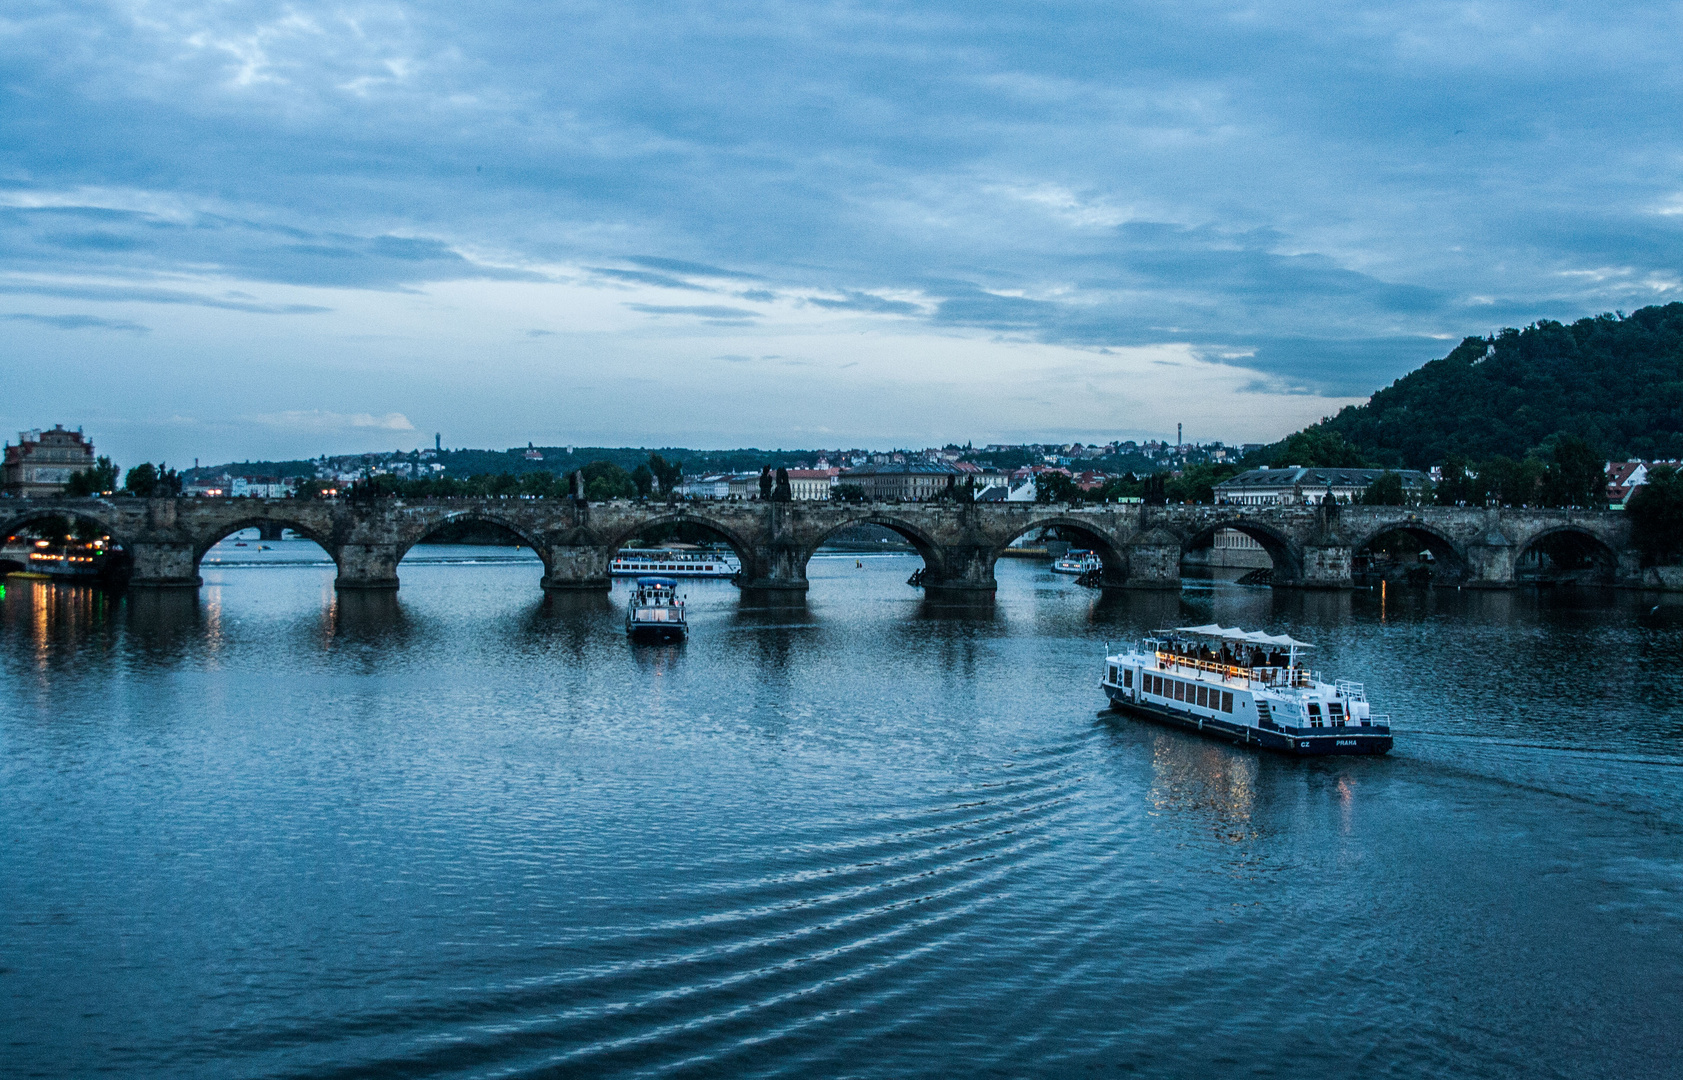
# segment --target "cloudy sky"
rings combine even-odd
[[[1683,131],[1678,54],[1683,8],[1668,4],[1480,3],[803,3],[312,3],[11,0],[0,11],[0,422],[7,433],[60,421],[85,426],[120,462],[258,457],[445,444],[922,445],[934,442],[1161,436],[1183,421],[1189,439],[1271,439],[1363,396],[1476,332],[1683,299]]]

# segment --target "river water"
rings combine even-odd
[[[1001,561],[997,602],[985,609],[933,606],[904,584],[916,557],[816,558],[805,604],[752,603],[723,581],[687,585],[694,635],[683,646],[630,645],[621,631],[624,593],[542,602],[535,559],[503,548],[417,548],[397,596],[334,596],[331,567],[307,541],[213,551],[198,595],[105,595],[11,579],[0,602],[0,1072],[7,1076],[285,1077],[686,1075],[732,1077],[1163,1076],[1676,1077],[1683,1048],[1683,604],[1618,591],[1313,595],[1194,582],[1178,595],[1097,595],[1033,563]],[[1362,680],[1399,731],[1388,758],[1290,761],[1099,713],[1102,649],[1155,627],[1216,621],[1314,640],[1322,673]]]

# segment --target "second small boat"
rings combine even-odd
[[[627,633],[634,639],[663,641],[683,639],[687,635],[684,601],[676,595],[677,579],[663,577],[639,577],[628,605],[626,620]]]

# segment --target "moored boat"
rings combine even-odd
[[[1372,714],[1363,684],[1342,679],[1329,684],[1298,661],[1300,651],[1314,647],[1289,637],[1210,624],[1159,632],[1126,651],[1107,656],[1101,687],[1115,709],[1210,736],[1299,756],[1385,754],[1393,745],[1388,716]]]
[[[609,572],[614,576],[633,576],[656,574],[674,577],[710,577],[729,578],[738,573],[739,567],[733,557],[724,553],[702,550],[662,549],[622,549],[614,555]]]
[[[626,620],[627,634],[636,639],[661,640],[683,639],[687,633],[684,601],[676,595],[677,580],[665,577],[643,577],[638,579],[628,604]]]
[[[1052,572],[1079,575],[1102,567],[1102,563],[1096,552],[1083,549],[1071,549],[1053,563]]]
[[[22,568],[14,572],[19,576],[57,580],[98,581],[110,578],[117,574],[119,566],[116,554],[105,539],[90,541],[67,540],[57,543],[42,539],[21,539],[14,537],[0,552],[0,562]]]

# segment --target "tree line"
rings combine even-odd
[[[123,495],[146,498],[178,496],[183,492],[184,483],[180,473],[164,464],[143,463],[128,470],[120,487],[117,482],[120,470],[109,457],[101,455],[92,466],[72,473],[67,482],[66,495],[79,497],[90,496]]]
[[[353,482],[343,494],[354,503],[389,498],[524,497],[557,498],[580,495],[591,501],[676,495],[682,483],[683,464],[652,453],[647,460],[629,471],[614,462],[599,459],[563,476],[547,470],[533,470],[518,474],[507,472],[457,477],[449,475],[410,479],[388,474],[369,475]],[[339,488],[334,482],[307,479],[294,488],[294,498],[317,499]]]

